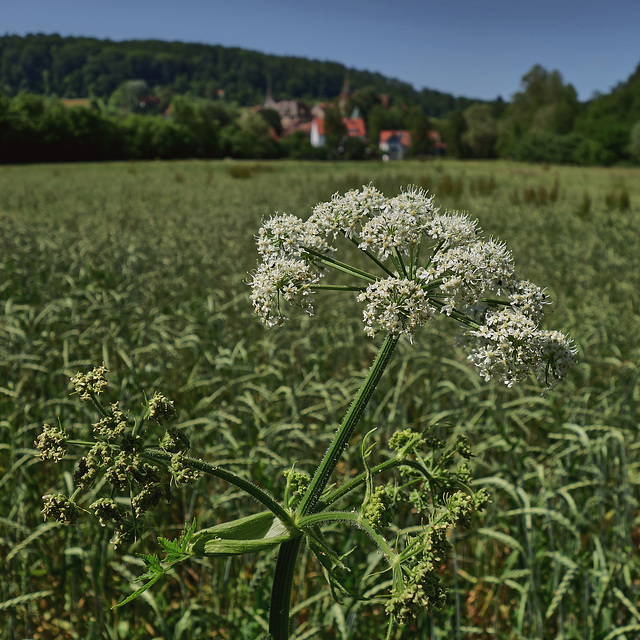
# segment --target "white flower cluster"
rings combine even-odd
[[[468,357],[485,380],[497,379],[509,387],[520,382],[534,372],[544,379],[548,387],[552,387],[565,376],[568,370],[575,362],[576,349],[568,338],[559,332],[540,330],[534,319],[519,310],[511,308],[506,308],[495,312],[487,311],[485,323],[476,330],[470,330],[467,334],[476,337],[476,344]]]
[[[251,299],[255,311],[265,324],[270,327],[282,324],[285,318],[280,310],[280,301],[282,297],[291,304],[298,305],[310,315],[313,315],[312,285],[318,282],[321,274],[304,260],[284,257],[277,257],[261,264],[253,274]]]
[[[543,290],[534,283],[517,280],[512,256],[503,243],[492,238],[484,239],[476,221],[461,213],[440,213],[424,190],[412,188],[393,198],[387,198],[370,184],[315,206],[308,220],[285,214],[276,215],[263,224],[257,239],[261,262],[252,276],[252,301],[256,312],[267,326],[281,324],[284,319],[280,305],[283,299],[313,314],[312,294],[322,275],[332,269],[351,274],[356,281],[352,286],[326,284],[323,288],[359,290],[358,301],[365,303],[363,317],[366,335],[373,336],[381,330],[396,336],[404,334],[413,339],[415,328],[424,325],[438,310],[470,327],[466,335],[476,341],[469,357],[485,379],[495,378],[510,386],[534,372],[541,373],[547,381],[561,378],[575,360],[575,349],[563,334],[538,329],[548,301]],[[372,266],[369,272],[335,259],[335,242],[341,235],[363,251]]]
[[[300,248],[305,236],[305,226],[302,220],[296,216],[285,214],[275,216],[266,221],[261,228],[257,240],[257,245],[258,251],[263,259],[267,259],[282,256],[295,256],[299,257]]]
[[[324,202],[316,205],[307,223],[310,238],[327,238],[331,235],[334,239],[341,233],[348,238],[354,238],[358,233],[358,228],[367,220],[377,215],[387,207],[387,201],[383,194],[372,186],[368,185],[356,190],[352,190],[343,195],[335,194],[329,202]]]
[[[375,251],[380,259],[386,260],[395,250],[408,257],[420,244],[423,236],[429,229],[430,223],[438,211],[433,207],[433,198],[428,198],[424,192],[417,190],[410,190],[388,201],[387,205],[381,209],[379,214],[371,218],[364,224],[360,233],[359,249]]]
[[[500,292],[514,282],[514,267],[512,257],[504,244],[491,239],[486,241],[477,239],[473,242],[465,242],[449,248],[444,248],[435,254],[432,260],[431,268],[428,272],[429,278],[441,281],[440,290],[444,300],[442,311],[450,315],[454,309],[462,310],[472,306],[490,291]]]
[[[370,284],[365,291],[358,296],[358,301],[368,303],[363,313],[366,334],[373,337],[379,328],[383,329],[395,336],[407,334],[412,341],[414,329],[425,324],[432,317],[435,310],[429,303],[428,294],[417,281],[390,277]]]

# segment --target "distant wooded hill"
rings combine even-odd
[[[305,58],[269,55],[250,50],[212,45],[146,40],[117,42],[92,38],[36,34],[23,37],[11,35],[0,37],[0,90],[9,97],[25,92],[71,98],[82,97],[108,98],[124,80],[142,79],[158,94],[162,89],[175,93],[213,99],[224,93],[225,99],[243,105],[254,105],[264,101],[269,83],[275,99],[331,100],[339,95],[347,78],[351,90],[369,87],[381,94],[388,94],[391,104],[418,104],[429,116],[438,117],[454,111],[462,111],[478,101],[429,89],[417,90],[409,84],[376,73],[348,68],[336,62],[311,60]]]
[[[258,157],[309,157],[309,136],[302,132],[276,143],[271,133],[283,124],[272,108],[252,113],[242,107],[264,105],[270,89],[272,99],[335,102],[348,81],[349,99],[340,106],[346,115],[356,107],[365,118],[368,140],[361,143],[358,156],[377,155],[380,130],[410,130],[414,155],[430,154],[429,147],[416,143],[429,128],[437,127],[448,156],[467,158],[509,158],[522,161],[598,165],[640,162],[640,65],[631,76],[608,93],[581,103],[573,86],[564,82],[560,73],[536,65],[522,77],[521,88],[506,101],[485,102],[425,89],[417,91],[411,85],[375,73],[347,68],[339,63],[269,55],[243,49],[209,45],[154,41],[123,42],[52,35],[0,36],[0,161],[168,157]],[[91,98],[90,104],[101,107],[97,113],[65,112],[56,98]],[[335,157],[342,145],[329,143],[324,157]],[[159,116],[171,105],[171,121]]]

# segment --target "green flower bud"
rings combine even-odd
[[[53,426],[46,423],[43,426],[43,431],[33,443],[39,451],[39,454],[42,460],[52,460],[56,462],[60,461],[66,454],[66,447],[67,435],[63,428],[59,426]]]
[[[64,494],[52,494],[43,496],[44,504],[42,511],[41,511],[45,519],[53,519],[60,523],[67,524],[74,524],[77,520],[81,512],[77,504]]]
[[[99,395],[108,384],[106,377],[107,370],[104,364],[95,368],[85,375],[79,372],[70,379],[76,391],[80,396],[81,400],[85,401],[91,399],[91,395]]]

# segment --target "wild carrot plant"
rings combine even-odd
[[[576,350],[565,334],[540,327],[549,299],[542,288],[517,276],[512,255],[501,241],[483,236],[478,224],[463,213],[438,211],[431,195],[412,187],[389,199],[370,184],[317,205],[306,220],[285,213],[265,220],[257,238],[260,261],[250,277],[253,309],[268,328],[285,322],[285,304],[296,306],[312,316],[317,293],[327,289],[352,295],[363,305],[364,334],[374,339],[382,335],[380,350],[329,446],[314,469],[299,469],[294,461],[285,469],[286,483],[283,496],[273,496],[236,472],[192,456],[189,435],[171,425],[175,412],[172,401],[155,393],[139,416],[134,417],[117,402],[103,403],[108,373],[103,366],[72,378],[75,394],[95,407],[97,418],[88,435],[75,440],[59,425],[46,425],[36,444],[43,459],[60,460],[69,447],[84,447],[88,452],[78,461],[72,495],[56,494],[45,496],[44,517],[71,524],[87,512],[114,530],[113,544],[126,545],[145,531],[144,513],[171,495],[172,487],[187,485],[203,475],[222,479],[259,501],[264,511],[198,530],[195,520],[187,525],[178,540],[158,539],[164,555],[143,555],[145,584],[119,604],[125,604],[150,587],[176,564],[197,556],[231,556],[279,548],[270,603],[269,636],[274,640],[289,638],[292,591],[299,550],[305,544],[319,562],[335,597],[364,598],[347,577],[346,557],[325,533],[327,527],[357,527],[366,533],[387,564],[366,594],[384,604],[389,619],[385,637],[391,638],[394,627],[441,606],[446,598],[440,571],[451,551],[450,528],[470,526],[472,514],[485,506],[490,498],[484,488],[474,492],[467,460],[473,455],[463,435],[447,446],[430,435],[397,423],[387,445],[392,455],[372,465],[370,433],[353,437],[399,340],[418,341],[420,326],[440,320],[458,323],[469,360],[485,380],[495,379],[510,387],[536,373],[547,389],[556,386],[574,362]],[[349,447],[360,448],[363,471],[340,480],[334,477],[344,450]],[[394,523],[393,513],[403,502],[411,506],[417,517],[413,523]],[[344,497],[360,490],[359,509],[340,509]]]

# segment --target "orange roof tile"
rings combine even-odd
[[[379,143],[381,144],[388,141],[392,137],[396,136],[405,147],[409,147],[411,143],[410,133],[405,130],[380,130],[380,136]]]
[[[363,118],[343,118],[343,122],[347,130],[349,137],[366,137],[366,128],[365,123]]]

